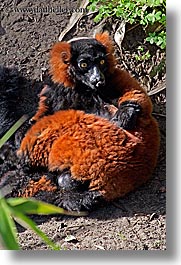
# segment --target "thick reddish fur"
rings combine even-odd
[[[57,190],[57,187],[52,185],[51,180],[47,180],[45,176],[42,176],[38,181],[30,180],[27,186],[20,192],[19,191],[18,197],[33,197],[36,193],[40,191],[44,191],[53,192]]]
[[[50,53],[50,73],[52,76],[52,80],[56,83],[63,83],[65,87],[72,87],[74,86],[74,82],[73,81],[69,75],[68,71],[69,63],[71,56],[70,48],[70,44],[65,42],[59,42],[54,45]]]
[[[36,120],[40,119],[28,132],[22,142],[19,152],[21,155],[29,157],[31,164],[38,166],[42,165],[48,167],[50,171],[61,170],[66,168],[70,168],[73,178],[79,180],[90,180],[90,189],[100,191],[104,197],[108,200],[123,196],[148,180],[156,164],[159,148],[159,143],[160,139],[158,125],[152,115],[152,104],[150,99],[144,90],[134,78],[127,72],[116,67],[116,61],[113,55],[113,46],[107,33],[96,34],[96,39],[106,47],[109,62],[108,81],[106,85],[115,91],[119,94],[118,105],[126,101],[136,101],[141,107],[141,112],[138,116],[137,123],[135,129],[129,132],[117,127],[108,120],[81,112],[72,110],[64,111],[60,111],[51,116],[41,118],[46,107],[44,104],[44,98],[40,99],[40,106],[36,116]],[[57,83],[63,83],[65,87],[69,86],[73,88],[74,84],[69,75],[70,45],[67,43],[58,43],[52,48],[50,61],[52,80]]]
[[[144,126],[138,127],[135,131],[129,132],[118,127],[107,120],[91,114],[86,114],[81,111],[69,110],[67,111],[60,111],[50,116],[46,116],[39,120],[28,132],[21,144],[18,154],[29,158],[31,165],[48,167],[50,171],[62,170],[66,168],[70,168],[73,178],[77,180],[90,180],[89,190],[99,190],[107,201],[115,198],[123,196],[145,182],[150,176],[156,164],[159,144],[159,137],[157,123],[151,118]]]

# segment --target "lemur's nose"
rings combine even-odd
[[[97,87],[99,87],[105,84],[105,79],[103,74],[98,67],[94,66],[92,74],[90,79],[91,83],[95,85]]]

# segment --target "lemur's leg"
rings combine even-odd
[[[71,173],[69,169],[67,169],[57,175],[57,182],[60,189],[60,192],[56,199],[55,204],[57,204],[61,207],[62,207],[70,211],[78,211],[85,210],[89,211],[93,209],[96,205],[102,201],[103,201],[103,198],[100,192],[96,191],[90,191],[88,190],[89,182],[83,182],[75,180],[71,177]]]
[[[66,169],[64,170],[60,173],[58,173],[57,178],[57,183],[60,188],[65,191],[76,190],[87,190],[88,188],[88,187],[87,183],[76,180],[72,178],[71,173],[69,169]]]

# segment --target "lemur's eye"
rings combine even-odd
[[[80,67],[83,68],[85,68],[89,65],[85,62],[81,62],[83,63],[80,63]]]
[[[102,66],[105,62],[105,60],[103,58],[101,61],[100,59],[100,63]]]

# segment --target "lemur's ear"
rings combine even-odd
[[[108,32],[106,31],[102,33],[98,33],[95,35],[95,39],[99,42],[106,47],[107,52],[113,53],[112,52],[114,51],[113,46],[113,44]]]
[[[71,54],[71,48],[69,43],[65,42],[59,42],[55,44],[54,45],[50,52],[50,73],[52,76],[52,80],[56,83],[63,83],[65,87],[69,87],[67,86],[73,87],[73,81],[70,76],[68,72],[68,68],[70,64]]]
[[[98,33],[95,35],[95,39],[99,42],[104,46],[105,46],[107,53],[108,60],[109,64],[109,71],[110,73],[114,71],[114,68],[116,64],[116,60],[113,54],[114,50],[113,43],[110,37],[108,32],[106,31],[102,33]]]

